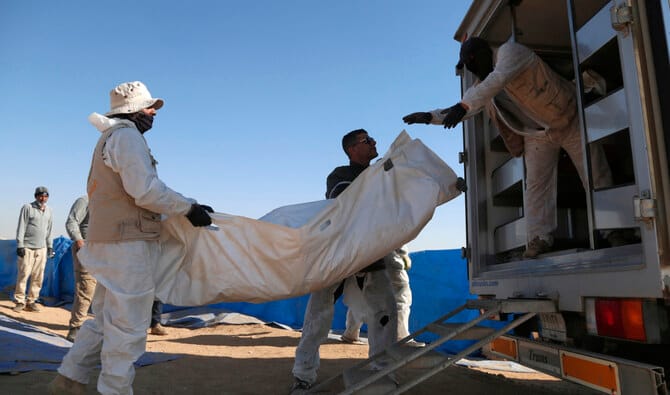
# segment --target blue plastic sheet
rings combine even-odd
[[[467,269],[466,261],[460,257],[460,250],[445,250],[423,251],[409,254],[413,263],[409,274],[413,297],[410,319],[410,331],[416,330],[435,320],[461,305],[469,298],[475,298],[468,292]],[[56,256],[48,261],[41,296],[42,301],[48,305],[57,305],[71,302],[73,293],[73,272],[72,268],[71,241],[61,236],[54,241],[54,248]],[[297,329],[301,328],[308,299],[308,294],[300,297],[258,304],[250,303],[223,303],[207,306],[213,311],[226,310],[256,317],[265,322],[276,322]],[[0,286],[7,291],[13,292],[16,275],[16,242],[12,240],[0,240]],[[343,330],[345,325],[346,308],[340,299],[336,304],[332,328],[336,331]],[[444,351],[455,353],[468,346],[472,341],[450,341],[440,348]],[[199,327],[210,324],[216,324],[219,318],[212,316],[206,317],[192,317],[194,327]],[[454,318],[453,322],[466,321],[475,317],[478,313],[474,311],[464,311]],[[185,308],[167,305],[163,307],[166,313]],[[418,339],[422,341],[431,341],[436,337],[426,334]]]
[[[0,364],[0,373],[6,373],[25,372],[35,370],[42,370],[55,371],[72,344],[63,338],[32,325],[18,321],[0,314]],[[134,364],[138,367],[176,359],[181,355],[162,353],[147,352]]]

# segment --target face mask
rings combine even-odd
[[[129,120],[133,122],[138,129],[142,134],[151,129],[152,127],[154,117],[145,113],[140,111],[132,115]]]
[[[475,75],[477,76],[480,81],[483,81],[493,69],[493,65],[492,54],[490,50],[486,48],[481,48],[474,53],[469,61],[465,63],[466,68]]]

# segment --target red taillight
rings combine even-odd
[[[627,299],[597,299],[595,302],[595,310],[598,335],[640,341],[646,341],[646,337],[641,300]]]

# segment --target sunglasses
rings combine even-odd
[[[369,145],[371,145],[377,141],[373,138],[369,136],[351,145],[353,146],[357,144],[362,143]]]

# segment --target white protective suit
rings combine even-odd
[[[397,315],[395,309],[395,302],[384,270],[379,270],[358,274],[344,279],[343,300],[344,304],[348,306],[350,311],[356,311],[356,319],[368,323],[368,338],[369,350],[368,355],[372,356],[382,351],[396,341],[397,325]],[[306,309],[300,342],[296,350],[294,365],[292,370],[293,376],[312,385],[316,381],[320,360],[319,349],[322,342],[326,340],[331,327],[334,313],[334,293],[340,284],[338,283],[311,294]],[[357,279],[360,275],[363,285],[362,289],[358,284]]]
[[[557,228],[556,203],[557,167],[560,149],[564,148],[574,164],[584,186],[588,190],[583,156],[582,139],[579,128],[574,84],[555,74],[531,49],[510,40],[502,45],[494,55],[495,68],[484,80],[468,89],[460,101],[468,107],[467,118],[477,113],[487,106],[492,106],[490,114],[523,139],[523,150],[526,169],[526,191],[524,205],[528,243],[537,236],[551,245],[553,241],[552,233]],[[593,152],[594,186],[601,187],[611,184],[611,174],[603,156],[598,152]],[[433,124],[442,124],[445,115],[439,109],[431,112]]]
[[[160,253],[160,241],[89,242],[78,254],[81,263],[97,280],[97,287],[92,305],[95,319],[86,321],[81,328],[73,346],[65,357],[57,372],[80,383],[88,383],[91,370],[102,364],[97,389],[102,394],[132,394],[132,382],[135,374],[133,364],[145,351],[147,331],[149,326],[151,307],[154,300],[154,276]],[[103,151],[104,163],[121,177],[126,192],[135,199],[135,205],[163,214],[182,216],[188,212],[194,200],[188,199],[167,187],[158,177],[149,155],[149,149],[144,138],[129,122],[126,127],[116,130],[108,139]],[[109,118],[93,113],[88,119],[101,133],[117,123],[126,121]]]
[[[383,268],[375,270],[368,266],[365,270],[345,279],[343,283],[336,283],[322,290],[311,293],[305,313],[301,338],[295,354],[295,359],[292,371],[294,377],[311,385],[316,381],[320,364],[320,356],[319,351],[321,343],[326,339],[332,324],[335,300],[339,297],[337,289],[342,286],[343,301],[356,321],[368,323],[369,341],[369,357],[377,354],[394,343],[397,336],[397,316],[393,294],[389,280]],[[327,195],[337,196],[333,191],[344,184],[344,192],[360,177],[364,176],[369,167],[357,176],[353,172],[348,175],[355,178],[340,182],[334,186],[330,187],[330,175]],[[376,267],[377,263],[370,266]],[[369,218],[370,222],[375,218]]]
[[[391,285],[397,312],[397,336],[396,340],[400,340],[410,335],[409,324],[410,309],[412,301],[412,296],[405,259],[409,260],[408,252],[405,245],[384,257],[385,268],[386,274]],[[360,330],[365,320],[361,318],[357,312],[350,307],[347,312],[346,319],[346,328],[342,336],[351,339],[358,339],[360,335]]]

